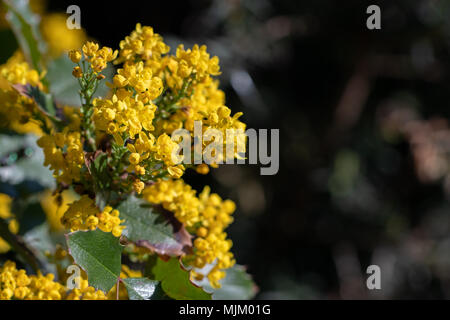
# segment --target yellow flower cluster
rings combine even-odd
[[[42,131],[37,120],[33,120],[32,114],[37,111],[34,102],[30,99],[19,94],[11,85],[19,84],[23,85],[27,83],[42,89],[44,87],[40,81],[38,72],[30,67],[28,63],[24,60],[23,54],[18,50],[12,57],[8,59],[6,63],[0,66],[0,101],[2,101],[2,107],[0,113],[0,125],[3,127],[9,127],[18,132],[23,133],[32,132],[40,135]]]
[[[153,204],[161,204],[163,208],[174,213],[175,216],[180,222],[189,227],[193,227],[196,223],[200,222],[200,214],[199,210],[200,206],[200,202],[196,195],[196,191],[181,180],[159,180],[158,182],[145,188],[143,194],[144,199]]]
[[[152,28],[138,25],[135,30],[121,42],[119,51],[87,41],[80,50],[72,50],[67,54],[75,66],[72,74],[79,79],[83,104],[79,111],[73,108],[62,108],[61,120],[47,119],[49,124],[38,142],[45,155],[44,165],[49,166],[58,183],[58,192],[69,186],[81,186],[75,190],[81,194],[81,198],[69,204],[69,200],[47,194],[42,205],[47,212],[52,212],[48,218],[53,230],[69,229],[73,231],[99,229],[120,238],[124,227],[118,211],[109,206],[100,211],[94,200],[87,195],[97,191],[90,188],[94,179],[108,192],[115,192],[124,197],[133,190],[152,204],[158,204],[173,213],[189,232],[196,235],[193,245],[193,253],[185,257],[185,261],[195,268],[190,275],[198,279],[206,276],[213,287],[219,287],[226,269],[232,267],[235,262],[231,249],[232,243],[224,231],[232,221],[235,204],[229,200],[223,200],[206,186],[200,194],[179,179],[187,168],[180,163],[184,155],[174,155],[180,146],[168,136],[175,130],[182,127],[194,133],[194,121],[201,120],[203,132],[212,129],[218,129],[227,140],[227,129],[243,130],[236,136],[237,144],[217,161],[240,157],[238,151],[245,150],[245,124],[238,120],[242,113],[231,114],[231,110],[225,106],[225,96],[214,77],[220,74],[219,59],[209,54],[206,47],[195,45],[189,49],[179,46],[174,55],[168,54],[169,48]],[[7,263],[0,271],[0,298],[11,299],[105,299],[115,297],[116,291],[105,294],[89,286],[87,280],[82,280],[81,288],[69,292],[50,275],[27,276],[25,271],[16,269],[14,263]],[[45,91],[37,72],[31,69],[20,54],[16,54],[4,66],[0,66],[0,98],[9,114],[6,118],[16,123],[28,123],[39,111],[31,100],[18,94],[10,85],[17,84],[31,84]],[[99,81],[105,77],[99,73],[112,61],[120,66],[109,85],[112,91],[107,97],[92,99]],[[84,153],[102,156],[99,169],[87,166]],[[142,276],[123,265],[121,277]],[[61,47],[54,47],[51,55],[67,50],[73,44],[61,43]],[[210,170],[206,163],[196,167],[197,172],[205,174]],[[211,268],[207,275],[199,272],[207,265]],[[120,287],[120,297],[127,297],[125,288]],[[56,35],[47,30],[50,37],[57,38],[60,34]],[[4,218],[13,218],[8,210]],[[203,149],[210,143],[204,140]],[[102,172],[105,162],[108,170]],[[9,229],[17,231],[12,223]],[[0,211],[3,200],[0,194]],[[55,17],[54,24],[61,22]],[[60,123],[66,127],[60,130]]]
[[[132,88],[136,92],[135,99],[145,104],[158,97],[162,93],[163,85],[161,78],[154,76],[150,67],[144,65],[142,61],[136,62],[128,61],[124,63],[123,68],[118,69],[117,73],[113,79],[113,88],[126,88],[129,92]]]
[[[80,288],[68,291],[64,285],[54,280],[55,278],[54,274],[50,273],[44,276],[39,271],[38,275],[27,275],[25,270],[18,270],[14,262],[8,260],[0,269],[0,300],[9,300],[13,299],[18,300],[116,300],[117,294],[115,285],[107,294],[100,290],[95,290],[95,288],[89,285],[84,272],[82,272],[82,279],[80,279]],[[138,270],[131,270],[127,265],[122,265],[122,269],[119,278],[124,279],[134,277],[138,278],[142,277],[142,272]],[[128,299],[128,294],[126,289],[123,285],[119,285],[119,299],[123,300]]]
[[[0,267],[0,299],[3,300],[17,299],[26,300],[61,300],[65,295],[65,287],[54,281],[54,274],[48,274],[45,276],[41,274],[28,276],[24,270],[17,270],[14,262],[7,261],[1,269]]]
[[[192,132],[194,131],[194,121],[202,121],[202,132],[206,132],[210,129],[215,129],[220,131],[224,139],[223,144],[224,147],[223,154],[217,158],[217,162],[224,162],[229,159],[242,158],[238,153],[239,150],[245,153],[246,147],[246,137],[245,133],[246,125],[238,119],[242,116],[242,111],[231,116],[231,110],[224,105],[225,101],[225,95],[223,91],[218,88],[218,82],[209,77],[204,81],[193,86],[193,94],[189,97],[184,98],[180,100],[179,105],[188,107],[179,110],[164,124],[162,129],[167,132],[181,125],[180,122],[184,122],[184,128]],[[233,133],[233,137],[234,141],[227,141],[227,130]],[[234,150],[226,150],[227,142],[234,143]],[[203,141],[203,151],[210,142]]]
[[[93,119],[97,129],[108,133],[112,135],[119,134],[126,132],[130,138],[134,138],[136,134],[137,134],[143,130],[150,131],[154,129],[152,123],[156,109],[155,105],[151,103],[145,105],[142,101],[134,99],[130,94],[130,92],[125,90],[120,90],[110,99],[95,99],[93,103],[94,105],[94,110]]]
[[[9,300],[13,299],[18,300],[106,300],[107,296],[100,290],[96,290],[92,287],[88,285],[88,280],[81,279],[80,284],[81,288],[67,292],[65,286],[54,280],[55,276],[51,273],[44,276],[39,271],[37,275],[27,275],[25,270],[22,269],[18,270],[14,262],[8,261],[0,268],[0,300]]]
[[[90,286],[89,287],[88,280],[86,279],[80,279],[80,289],[76,289],[76,288],[70,291],[65,299],[66,300],[107,300],[108,298],[103,291],[99,290],[95,290],[95,288]]]
[[[163,90],[163,82],[160,77],[154,76],[152,68],[142,61],[135,62],[134,58],[138,57],[142,59],[157,61],[161,58],[161,54],[167,53],[168,49],[163,43],[159,35],[153,33],[153,29],[149,27],[142,27],[138,25],[136,30],[121,43],[120,58],[126,61],[114,77],[113,82],[110,86],[114,88],[115,92],[111,99],[94,99],[93,120],[97,130],[103,131],[113,136],[117,144],[124,145],[124,136],[131,139],[126,145],[130,152],[128,172],[134,172],[136,176],[133,185],[134,190],[139,194],[144,187],[144,183],[138,178],[148,173],[154,175],[158,173],[154,167],[155,162],[162,162],[170,175],[176,178],[181,177],[184,171],[184,166],[176,164],[172,159],[172,151],[179,146],[165,134],[159,135],[157,139],[152,133],[155,129],[153,123],[157,107],[152,101],[160,96]]]
[[[232,214],[235,210],[235,205],[233,201],[229,200],[223,201],[218,194],[210,194],[210,188],[206,186],[197,198],[195,190],[181,180],[161,180],[156,183],[146,188],[143,193],[146,200],[153,204],[161,204],[165,209],[174,213],[176,218],[188,227],[196,229],[197,237],[194,242],[194,255],[188,259],[195,268],[201,269],[207,264],[214,264],[213,268],[208,274],[208,279],[213,287],[220,287],[218,281],[226,275],[223,270],[233,266],[235,262],[233,255],[230,251],[232,244],[231,240],[227,239],[227,235],[224,231],[227,226],[233,221]],[[193,272],[193,276],[198,278],[204,276]]]
[[[211,57],[206,51],[206,46],[200,46],[196,45],[191,49],[185,50],[183,46],[179,46],[175,56],[165,56],[162,61],[158,69],[153,72],[163,78],[169,87],[177,93],[187,81],[189,85],[186,96],[181,98],[176,104],[177,105],[176,112],[167,119],[163,119],[156,124],[156,132],[164,132],[170,134],[176,129],[183,128],[193,132],[194,128],[194,121],[202,121],[202,128],[204,133],[209,129],[215,129],[219,130],[224,138],[223,145],[227,145],[226,134],[227,129],[243,131],[235,131],[235,146],[234,150],[223,153],[222,157],[217,157],[217,162],[221,161],[224,162],[228,159],[241,158],[238,154],[239,149],[245,153],[246,143],[246,137],[244,133],[246,125],[237,119],[242,116],[241,112],[231,115],[231,110],[225,106],[225,95],[223,91],[218,88],[219,82],[211,77],[220,74],[219,61],[218,57]],[[210,143],[208,142],[203,145],[204,148]]]
[[[17,221],[14,217],[14,216],[11,212],[11,206],[12,200],[8,195],[0,193],[0,218],[8,220],[8,227],[10,231],[11,232],[15,234],[19,231],[19,226]],[[9,245],[4,239],[0,238],[0,253],[4,253],[8,251],[9,251],[10,247]]]
[[[174,178],[179,178],[183,175],[184,165],[174,165],[178,162],[182,160],[183,156],[173,154],[174,150],[178,149],[178,144],[171,140],[171,138],[167,134],[163,134],[158,137],[156,144],[155,158],[164,162],[170,175]]]
[[[140,23],[136,25],[136,30],[120,42],[120,59],[116,62],[120,63],[124,61],[134,61],[138,59],[156,63],[161,59],[161,55],[166,53],[171,49],[163,41],[162,37],[158,34],[154,32],[152,27],[146,26],[142,27]]]
[[[219,60],[216,56],[211,57],[204,46],[194,45],[192,49],[185,49],[181,44],[177,49],[175,55],[167,55],[169,48],[163,41],[162,37],[154,32],[151,27],[143,27],[138,23],[136,29],[120,43],[119,57],[114,63],[125,62],[114,77],[111,86],[115,91],[111,99],[94,99],[93,120],[97,129],[114,136],[116,143],[123,146],[123,141],[128,138],[127,146],[131,153],[129,157],[130,163],[128,170],[136,175],[133,185],[134,190],[139,193],[144,186],[141,177],[146,174],[156,175],[161,172],[155,172],[154,160],[161,161],[171,177],[178,178],[183,175],[185,167],[172,159],[172,151],[178,146],[165,134],[170,134],[176,129],[183,127],[193,132],[194,120],[202,120],[204,133],[208,128],[219,129],[225,137],[227,129],[245,129],[245,125],[238,120],[242,113],[231,116],[231,112],[224,104],[224,93],[218,89],[218,82],[211,77],[220,74]],[[162,95],[164,84],[174,95],[180,94],[179,101],[175,101],[174,112],[167,117],[160,117],[154,122],[156,113],[160,111],[153,101]],[[217,162],[232,158],[238,157],[237,150],[245,150],[245,134],[238,134],[235,149],[221,158],[219,157]],[[143,147],[143,140],[148,146]],[[181,93],[183,87],[186,92]],[[202,172],[208,172],[203,168]]]
[[[222,270],[232,267],[235,263],[234,255],[230,251],[232,245],[232,241],[227,239],[227,235],[224,231],[233,220],[231,216],[236,208],[234,202],[230,200],[223,201],[220,196],[214,193],[210,194],[210,188],[206,186],[199,196],[202,206],[202,220],[201,227],[197,229],[197,237],[194,241],[194,259],[193,266],[196,268],[202,268],[207,264],[214,264],[214,267],[209,272],[207,276],[210,283],[215,289],[221,286],[218,281],[225,277],[226,273]],[[202,277],[202,274],[193,274],[197,277]]]
[[[229,111],[231,110],[224,106],[219,108],[216,112],[212,112],[205,124],[209,128],[213,128],[222,132],[224,139],[224,147],[229,143],[234,143],[234,148],[226,149],[222,155],[217,161],[220,162],[225,162],[230,159],[245,159],[246,142],[247,138],[245,131],[246,125],[237,119],[243,114],[239,112],[231,116]],[[231,139],[234,141],[229,141],[228,132],[232,132]]]
[[[8,60],[6,64],[1,67],[1,75],[11,84],[21,84],[23,85],[28,83],[34,86],[38,86],[42,88],[38,72],[30,67],[28,63],[24,61],[24,58],[22,53],[18,51]]]
[[[189,106],[188,112],[183,112],[187,122],[186,129],[193,130],[193,120],[201,120],[206,115],[217,110],[217,109],[225,104],[225,93],[219,89],[219,81],[209,77],[202,82],[195,85],[195,88],[191,96],[184,98],[180,101],[180,105]]]
[[[52,135],[43,135],[36,143],[44,150],[45,159],[44,166],[49,166],[58,182],[63,182],[69,184],[73,181],[79,181],[81,176],[81,169],[85,163],[80,131],[70,131],[70,127],[66,127],[62,132],[58,132]]]
[[[83,195],[80,199],[70,204],[68,210],[66,211],[61,219],[61,223],[66,226],[66,228],[72,231],[83,230],[93,230],[97,228],[105,232],[111,232],[115,237],[120,237],[125,226],[119,225],[124,221],[119,219],[119,211],[109,206],[105,207],[102,212],[97,208],[93,200],[86,195]]]
[[[107,63],[112,61],[116,58],[118,54],[117,50],[113,51],[110,47],[105,47],[99,48],[99,45],[93,42],[88,41],[83,45],[82,50],[84,54],[87,61],[90,62],[91,69],[96,73],[100,72],[107,67]]]
[[[199,47],[196,43],[192,49],[184,49],[184,45],[179,45],[176,51],[176,56],[168,56],[163,62],[166,80],[169,87],[177,90],[181,89],[185,81],[191,78],[194,83],[200,83],[207,80],[212,76],[220,75],[219,58],[215,56],[211,58],[205,45]]]
[[[127,148],[131,153],[129,157],[130,166],[128,168],[128,172],[134,172],[138,175],[143,175],[146,173],[146,169],[144,163],[151,156],[151,160],[160,161],[164,163],[170,175],[175,178],[181,177],[184,172],[184,166],[175,164],[182,160],[182,156],[172,154],[179,146],[166,134],[160,135],[156,141],[152,134],[147,135],[143,132],[141,132],[135,142],[135,144],[127,144]],[[138,193],[142,191],[141,189]]]

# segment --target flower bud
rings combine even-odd
[[[78,50],[71,50],[68,55],[69,55],[70,60],[74,63],[76,63],[80,62],[82,55],[81,57],[81,52]]]

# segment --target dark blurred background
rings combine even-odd
[[[178,43],[206,43],[211,53],[220,56],[222,66],[221,85],[227,96],[227,104],[234,112],[242,111],[249,128],[280,128],[280,170],[276,176],[260,176],[258,165],[224,165],[206,176],[187,174],[185,179],[198,190],[208,183],[215,192],[238,202],[235,221],[229,229],[238,263],[246,265],[260,289],[256,298],[265,299],[363,299],[450,298],[450,157],[450,134],[447,124],[450,96],[449,75],[450,49],[450,1],[417,1],[245,0],[134,1],[116,2],[60,0],[48,2],[48,11],[64,12],[69,5],[78,4],[81,9],[81,21],[89,36],[113,48],[140,23],[152,26],[174,49]],[[381,266],[381,290],[367,290],[366,285],[366,269],[371,263]],[[366,29],[367,7],[375,3],[381,7],[381,30]]]

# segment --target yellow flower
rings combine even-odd
[[[141,101],[134,99],[129,95],[120,99],[117,94],[110,99],[94,99],[93,119],[97,129],[114,135],[116,129],[122,132],[126,132],[133,138],[143,130],[150,131],[154,129],[152,122],[154,118],[156,107],[153,103],[145,104]]]
[[[112,135],[116,133],[118,131],[118,127],[117,126],[114,122],[110,122],[107,127],[106,132],[107,130],[107,133]]]
[[[181,177],[183,175],[184,171],[184,167],[183,165],[179,165],[177,166],[171,166],[167,167],[167,170],[169,174],[172,178],[176,178],[177,179]]]
[[[99,45],[93,42],[89,41],[83,45],[82,50],[84,54],[87,61],[90,62],[91,69],[96,73],[100,72],[107,67],[107,63],[115,60],[118,54],[118,50],[114,51],[108,47],[103,47],[99,49]]]
[[[78,66],[77,66],[73,68],[72,75],[76,78],[81,78],[83,74],[81,68]]]
[[[85,163],[84,159],[84,155],[80,132],[71,132],[70,127],[66,127],[63,131],[52,135],[44,135],[36,142],[43,150],[45,157],[44,165],[50,167],[57,181],[69,184],[73,181],[79,181],[81,177],[81,169]]]
[[[196,191],[186,184],[181,180],[160,180],[154,184],[147,187],[143,192],[143,197],[149,202],[155,204],[161,204],[165,209],[173,212],[179,221],[188,226],[192,226],[200,221],[199,212],[200,206],[200,202],[196,195]]]
[[[19,300],[78,300],[82,299],[91,300],[106,300],[107,296],[101,291],[89,286],[87,279],[82,279],[80,284],[81,288],[67,292],[64,285],[56,281],[54,274],[50,273],[44,276],[39,270],[38,275],[27,275],[25,270],[18,270],[14,262],[6,261],[0,269],[0,300],[8,300],[12,299]]]
[[[13,298],[16,299],[39,300],[61,300],[65,295],[65,290],[64,286],[54,281],[54,275],[52,274],[42,275],[40,272],[36,275],[27,276],[25,270],[17,270],[15,263],[8,261],[0,268],[0,285],[3,289],[0,295],[0,299],[4,299],[8,300]]]
[[[26,133],[31,132],[41,136],[42,132],[40,126],[42,121],[33,120],[33,115],[39,111],[33,101],[29,98],[23,96],[13,89],[11,85],[20,84],[30,84],[43,90],[43,85],[40,80],[40,77],[37,71],[31,68],[20,51],[16,51],[13,56],[8,59],[6,63],[0,66],[0,100],[2,103],[2,107],[0,111],[0,127],[10,128],[20,133]]]
[[[83,230],[93,230],[97,228],[105,232],[112,232],[114,236],[119,237],[125,227],[120,225],[124,220],[120,220],[118,211],[109,206],[105,207],[102,212],[97,208],[93,200],[86,195],[83,195],[80,199],[70,204],[68,210],[66,211],[61,219],[62,224],[72,231]]]
[[[69,204],[58,196],[45,195],[51,203],[46,211],[53,229],[64,228],[74,231],[99,229],[120,238],[125,227],[118,211],[109,205],[100,210],[93,198],[100,187],[93,179],[109,180],[103,184],[115,194],[111,201],[126,198],[129,192],[139,194],[150,203],[171,211],[194,237],[192,252],[185,256],[187,263],[192,266],[191,276],[197,279],[207,278],[213,287],[219,287],[227,269],[233,266],[235,260],[231,251],[232,241],[227,237],[226,229],[233,220],[232,215],[236,207],[233,201],[223,199],[207,187],[199,194],[180,179],[188,166],[181,164],[184,156],[179,154],[179,145],[168,136],[177,129],[184,128],[194,132],[194,121],[201,120],[203,131],[215,129],[223,133],[226,150],[218,162],[241,157],[246,145],[245,124],[239,120],[242,113],[233,114],[225,104],[225,96],[214,77],[220,74],[219,59],[209,54],[205,46],[194,45],[191,49],[178,46],[175,54],[169,54],[169,48],[152,28],[137,24],[135,30],[121,42],[119,51],[90,42],[67,53],[72,62],[78,64],[83,59],[83,69],[77,64],[73,70],[73,76],[80,78],[86,72],[85,81],[81,81],[84,94],[105,77],[101,73],[110,62],[121,63],[109,86],[112,94],[93,100],[89,110],[68,111],[63,109],[62,121],[68,125],[62,130],[50,120],[46,122],[45,133],[37,140],[45,155],[44,165],[49,166],[57,182],[57,191],[71,186],[82,196]],[[12,85],[31,83],[47,91],[40,81],[41,75],[27,64],[22,57],[13,57],[4,66],[0,66],[0,99],[3,103],[0,118],[11,128],[18,123],[43,123],[33,120],[39,110],[31,100],[19,95],[12,89]],[[62,290],[51,274],[30,276],[7,263],[0,271],[1,277],[14,279],[14,286],[0,284],[0,297],[7,299],[66,299],[103,299],[109,296],[95,290],[83,279],[82,288],[68,292]],[[90,156],[100,151],[107,158],[105,175],[97,175],[93,167],[88,167]],[[190,166],[201,174],[209,173],[209,165]],[[18,230],[17,221],[10,217],[10,230]],[[60,225],[51,222],[56,218],[60,218]],[[226,134],[231,130],[237,134],[231,137]],[[209,272],[200,269],[210,264]],[[206,148],[210,142],[206,141],[201,147]],[[226,148],[233,143],[235,148]],[[210,167],[218,167],[215,162]],[[38,113],[45,119],[45,114]]]
[[[82,58],[81,51],[79,50],[71,50],[68,55],[72,62],[76,63],[80,62],[81,58]]]
[[[127,85],[128,84],[128,80],[123,76],[119,74],[118,74],[114,76],[113,81],[115,86],[118,87],[123,87]]]
[[[133,188],[136,192],[136,193],[140,194],[143,190],[145,187],[145,185],[141,180],[137,179],[133,182]]]
[[[137,57],[143,60],[149,60],[158,61],[161,57],[161,55],[166,54],[170,49],[163,41],[162,37],[158,34],[154,32],[152,27],[145,26],[143,27],[138,23],[135,30],[128,36],[120,42],[120,58],[118,62],[127,61],[132,61]]]
[[[42,87],[42,84],[40,82],[39,75],[37,71],[33,69],[31,69],[27,62],[21,61],[23,58],[22,54],[17,54],[16,58],[13,56],[9,62],[1,68],[1,74],[9,83],[14,84],[26,84],[28,83],[34,86]]]
[[[197,235],[200,237],[206,237],[208,233],[208,230],[204,227],[200,227],[197,231]]]
[[[179,45],[176,52],[176,56],[178,59],[178,64],[182,63],[186,66],[184,71],[179,75],[182,77],[186,77],[190,75],[189,69],[192,69],[192,73],[194,73],[196,77],[196,80],[201,81],[206,77],[210,75],[216,76],[220,74],[219,60],[217,56],[210,58],[210,56],[205,45],[199,47],[196,43],[192,49],[185,50],[183,45]]]
[[[140,156],[139,153],[134,152],[133,154],[132,152],[129,158],[130,163],[136,165],[138,164],[140,160]]]
[[[168,166],[172,166],[179,163],[183,160],[183,156],[174,154],[174,149],[178,149],[178,144],[171,139],[168,135],[164,133],[157,138],[155,149],[156,153],[155,157],[157,160],[161,160]]]
[[[223,279],[226,275],[226,273],[225,272],[220,270],[219,268],[215,267],[210,271],[208,275],[208,279],[210,282],[213,288],[220,288],[219,280]]]
[[[209,168],[207,164],[201,164],[196,167],[196,171],[197,173],[205,175],[209,173]]]
[[[88,229],[93,230],[97,227],[99,220],[97,217],[94,216],[90,216],[86,219],[85,224]]]
[[[233,255],[230,251],[232,244],[224,231],[227,226],[233,221],[232,214],[236,208],[234,202],[230,200],[223,200],[216,194],[211,194],[209,187],[205,187],[197,198],[195,190],[181,180],[160,180],[154,184],[149,186],[144,190],[143,195],[144,199],[153,204],[161,204],[163,208],[174,213],[175,217],[184,224],[189,227],[200,224],[196,231],[197,237],[194,241],[195,253],[187,258],[195,268],[201,269],[207,264],[215,264],[215,267],[208,276],[209,281],[214,288],[220,286],[218,281],[226,275],[222,270],[232,267],[235,262]],[[196,276],[195,271],[191,276]]]
[[[85,43],[82,48],[83,53],[88,57],[90,57],[95,56],[99,48],[99,45],[93,42],[89,41]]]

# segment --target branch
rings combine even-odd
[[[39,262],[30,248],[28,248],[20,236],[15,235],[10,232],[8,225],[5,220],[0,218],[0,235],[11,247],[15,252],[21,256],[26,263],[30,265],[33,270],[37,273],[39,270]]]

